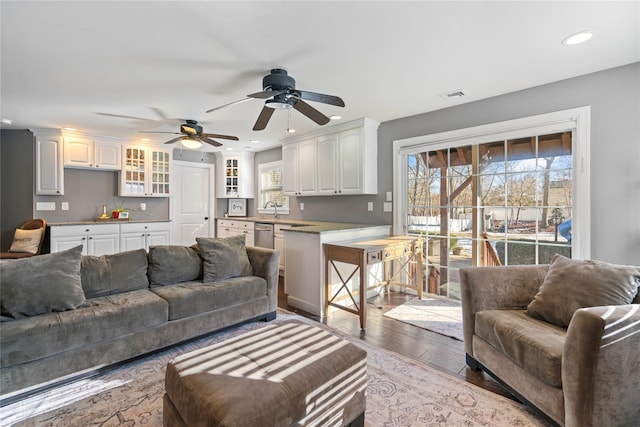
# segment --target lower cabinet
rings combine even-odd
[[[285,253],[284,234],[284,230],[292,227],[291,225],[283,224],[276,224],[274,228],[274,248],[280,252],[280,260],[279,269],[281,274],[285,273],[284,272],[285,264]]]
[[[254,222],[250,221],[228,220],[219,219],[217,222],[216,236],[219,238],[223,238],[243,234],[245,235],[245,246],[255,246],[254,229]]]
[[[83,255],[91,255],[98,256],[120,252],[120,228],[119,224],[97,224],[95,225],[86,225],[50,226],[50,252],[57,252],[65,250],[81,245],[83,246]]]
[[[149,246],[160,245],[168,245],[170,241],[169,222],[162,222],[160,223],[132,223],[120,225],[120,245],[121,251],[125,251],[139,249],[149,250]]]
[[[148,250],[149,246],[156,245],[168,245],[170,241],[170,227],[169,222],[155,222],[151,223],[134,223],[120,224],[116,223],[80,225],[50,225],[50,252],[57,252],[69,249],[81,244],[83,248],[83,255],[99,256],[138,249]]]

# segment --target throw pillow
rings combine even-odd
[[[190,247],[175,245],[160,245],[149,247],[149,264],[148,273],[151,286],[159,286],[201,279],[203,270],[202,261],[198,253]]]
[[[36,254],[38,251],[42,237],[43,230],[41,227],[40,229],[28,230],[16,229],[15,232],[13,241],[9,250],[9,252],[18,252]]]
[[[619,265],[590,260],[573,260],[560,255],[556,254],[552,260],[542,285],[533,300],[527,307],[526,313],[530,316],[566,328],[569,324],[575,311],[580,308],[597,306],[630,304],[634,299],[640,286],[640,267]]]
[[[203,259],[203,282],[212,282],[235,277],[248,276],[253,274],[253,269],[247,255],[245,243],[245,234],[224,238],[196,238],[200,251],[200,255]]]
[[[81,245],[68,250],[50,254],[15,260],[2,264],[2,274],[0,280],[0,309],[2,316],[9,316],[16,319],[41,314],[76,309],[86,302],[84,293],[82,288],[80,271],[82,247]]]
[[[147,274],[148,261],[146,250],[138,249],[102,256],[83,256],[81,266],[82,285],[87,298],[94,298],[124,292],[149,288],[149,280]]]

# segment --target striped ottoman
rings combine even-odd
[[[297,321],[283,321],[180,356],[168,364],[166,372],[163,419],[165,427],[186,426],[226,426],[270,427],[298,425],[311,426],[364,426],[366,378],[366,351],[322,329]]]

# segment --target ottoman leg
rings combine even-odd
[[[163,399],[163,427],[188,427],[171,401],[168,395],[165,392]]]

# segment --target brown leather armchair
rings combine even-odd
[[[0,259],[16,259],[29,257],[41,254],[42,246],[44,241],[46,228],[46,221],[43,219],[32,219],[22,224],[17,230],[36,230],[41,229],[40,239],[35,253],[31,252],[21,251],[19,245],[16,244],[16,237],[14,237],[14,241],[11,246],[8,252],[4,252],[0,253]]]

